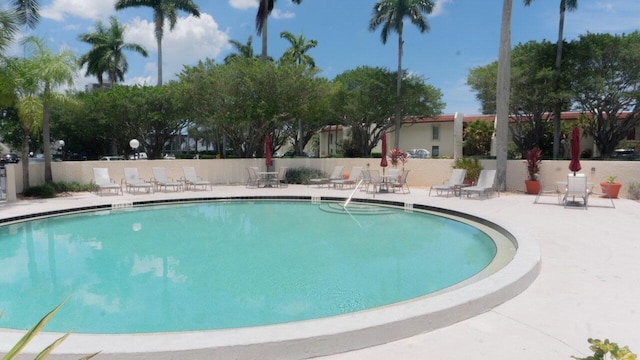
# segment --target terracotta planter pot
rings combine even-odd
[[[525,180],[526,192],[528,194],[536,194],[536,195],[540,192],[540,188],[541,186],[539,181],[535,180]]]
[[[605,182],[600,182],[602,193],[602,197],[609,198],[618,198],[619,192],[621,188],[622,184],[620,183],[615,183],[609,184]],[[609,186],[609,193],[607,196],[607,186]]]

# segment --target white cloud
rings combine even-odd
[[[259,3],[258,0],[229,0],[229,5],[233,8],[241,10],[246,10],[250,8],[258,8]]]
[[[42,17],[51,19],[57,21],[64,21],[67,15],[74,16],[81,18],[94,20],[107,18],[115,12],[114,4],[116,0],[54,0],[50,5],[42,8],[40,14],[41,12]]]
[[[218,25],[210,15],[202,13],[199,19],[191,16],[179,18],[174,29],[170,32],[168,24],[166,24],[162,43],[163,51],[163,78],[169,80],[182,70],[183,64],[194,64],[199,60],[216,57],[224,50],[229,48],[229,35],[219,29]],[[156,53],[156,55],[150,54],[150,60],[157,55],[157,46],[154,31],[154,23],[137,17],[126,26],[125,41],[138,43],[146,47],[148,51]],[[157,71],[154,63],[145,67],[145,73],[155,78]]]
[[[454,0],[437,0],[431,13],[429,16],[431,17],[435,17],[440,15],[445,12],[445,4],[450,3]]]
[[[295,13],[287,11],[281,11],[277,9],[274,9],[271,14],[271,17],[274,19],[290,19],[295,18]]]

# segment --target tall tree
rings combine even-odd
[[[267,44],[267,26],[268,18],[272,11],[274,7],[276,0],[259,0],[260,2],[258,10],[256,17],[256,33],[262,37],[262,46],[261,57],[262,61],[268,61]],[[300,4],[303,0],[290,0],[296,4]]]
[[[0,79],[4,85],[0,87],[0,105],[10,108],[14,108],[17,113],[20,125],[21,141],[21,161],[23,177],[23,189],[27,189],[30,185],[29,170],[29,144],[30,136],[36,133],[42,123],[43,111],[42,102],[39,97],[40,87],[38,76],[39,68],[37,64],[30,59],[24,58],[8,58],[5,62],[4,66],[0,67]]]
[[[142,45],[134,43],[125,43],[124,37],[125,26],[119,22],[115,17],[110,17],[110,24],[108,28],[100,21],[95,22],[95,31],[78,35],[78,39],[91,45],[92,47],[88,52],[80,57],[79,62],[80,66],[87,65],[86,76],[91,75],[96,76],[100,85],[103,85],[103,74],[107,73],[108,79],[111,84],[115,84],[119,81],[124,81],[124,75],[128,70],[128,63],[123,50],[135,51],[145,57],[149,56],[146,50]]]
[[[311,68],[315,68],[315,63],[314,58],[307,54],[307,51],[317,46],[317,40],[306,40],[302,34],[296,38],[293,34],[287,31],[282,31],[280,37],[289,41],[291,45],[283,54],[281,58],[282,61],[295,63],[299,65],[308,66]]]
[[[55,89],[63,85],[72,86],[74,81],[74,76],[77,66],[75,55],[70,51],[67,50],[54,54],[45,46],[43,41],[34,37],[30,37],[26,43],[31,49],[30,60],[35,63],[38,68],[38,79],[43,112],[42,123],[43,151],[45,158],[45,181],[52,181],[51,162],[50,130],[49,117],[49,105],[52,97],[63,96],[59,94],[55,93]]]
[[[434,5],[433,0],[381,0],[374,5],[372,18],[369,23],[369,30],[374,31],[382,24],[381,39],[382,43],[386,44],[388,36],[392,31],[398,33],[398,63],[396,87],[395,131],[395,137],[394,144],[397,149],[400,144],[400,129],[402,122],[401,97],[402,68],[403,40],[403,25],[405,17],[409,19],[411,23],[418,27],[419,31],[422,33],[429,31],[430,27],[425,16],[432,12]]]
[[[583,130],[592,135],[601,157],[610,157],[620,142],[640,124],[640,66],[640,32],[636,31],[627,35],[595,34],[589,33],[570,43],[571,49],[568,53],[568,71],[575,102],[586,115],[583,119]]]
[[[192,0],[116,0],[115,9],[119,10],[132,7],[149,7],[153,9],[154,15],[155,35],[157,43],[158,57],[158,86],[161,86],[163,82],[162,75],[162,42],[164,31],[164,23],[166,18],[169,22],[169,27],[170,31],[174,29],[178,18],[178,10],[186,12],[196,17],[200,17],[199,6]]]
[[[555,78],[554,89],[556,94],[560,94],[560,87],[561,69],[564,38],[563,40],[564,19],[566,10],[573,11],[577,9],[577,0],[560,0],[559,26],[557,43],[555,69]],[[562,98],[557,98],[554,108],[554,131],[553,154],[554,158],[558,158],[559,154],[560,145],[561,127],[560,123],[563,104],[566,103],[566,99]],[[529,6],[533,0],[523,0],[526,7]]]
[[[224,62],[227,64],[235,59],[240,58],[247,58],[251,59],[255,57],[253,48],[252,43],[252,36],[249,36],[246,44],[243,44],[238,41],[234,40],[229,40],[229,43],[236,49],[237,53],[233,53],[228,55],[224,58]]]
[[[340,124],[350,126],[352,142],[342,145],[346,156],[353,157],[370,156],[372,149],[378,144],[381,134],[394,126],[392,118],[396,102],[395,89],[396,74],[384,68],[360,67],[340,73],[333,81],[338,85],[331,107],[335,113],[333,117]],[[405,92],[403,100],[407,115],[433,116],[440,114],[444,105],[441,101],[441,91],[425,83],[423,79],[415,76],[403,76]]]
[[[497,187],[498,191],[502,191],[506,190],[506,175],[508,144],[508,131],[510,92],[511,64],[511,26],[512,0],[503,0],[503,6],[499,47],[498,67],[496,93],[496,139]]]

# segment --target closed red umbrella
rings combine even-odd
[[[579,126],[575,126],[572,131],[571,148],[571,161],[569,165],[569,169],[575,173],[581,170],[580,160],[580,131],[578,127]]]
[[[269,135],[266,135],[265,138],[265,162],[267,169],[268,172],[269,170],[269,166],[273,165],[272,164],[272,157],[270,145],[270,139]]]
[[[387,160],[387,138],[386,133],[382,133],[381,138],[381,158],[380,165],[383,169],[383,175],[385,169],[388,165]]]

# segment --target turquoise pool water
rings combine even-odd
[[[144,207],[61,216],[0,227],[0,307],[5,313],[0,319],[0,328],[26,329],[66,297],[70,299],[47,326],[45,330],[80,333],[146,333],[247,327],[325,317],[377,307],[414,298],[443,289],[473,276],[488,265],[496,254],[495,244],[486,234],[469,225],[442,217],[390,208],[383,211],[346,214],[321,209],[322,205],[300,202],[249,201],[245,202],[216,202]]]

